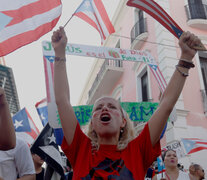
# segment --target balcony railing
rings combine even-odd
[[[207,19],[207,5],[203,4],[189,4],[185,6],[185,8],[188,20],[199,19]]]
[[[141,18],[143,19],[138,20],[134,26],[133,27],[131,31],[131,42],[132,44],[134,40],[141,34],[145,32],[147,32],[146,18]]]
[[[106,59],[102,65],[99,72],[98,73],[91,87],[91,88],[88,93],[89,97],[90,98],[94,90],[97,86],[100,81],[101,77],[102,78],[105,71],[108,67],[123,67],[123,62],[120,60],[110,60]]]

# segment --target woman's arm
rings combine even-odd
[[[166,89],[162,97],[160,104],[158,108],[149,121],[149,128],[152,145],[155,145],[159,139],[163,129],[171,112],[181,93],[185,82],[186,78],[182,73],[187,74],[189,69],[181,67],[176,67],[178,68],[174,73],[169,83],[168,84]],[[188,62],[192,62],[193,57],[195,56],[196,52],[193,48],[193,46],[199,43],[200,41],[197,37],[189,32],[184,32],[180,38],[179,41],[179,45],[181,49],[181,58],[179,59],[184,59],[190,61]]]
[[[56,101],[57,106],[60,117],[63,130],[66,140],[69,145],[71,144],[73,139],[77,123],[77,120],[71,104],[70,101],[70,96],[69,87],[66,69],[65,54],[65,50],[67,42],[67,38],[63,28],[61,27],[56,31],[54,31],[52,38],[52,45],[54,49],[55,53],[54,74],[54,89]]]
[[[8,102],[7,102],[5,93],[3,89],[1,87],[0,90],[0,130],[1,134],[0,139],[0,150],[8,150],[14,148],[16,144],[16,140],[15,131],[12,119],[10,114]]]

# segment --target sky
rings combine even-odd
[[[55,27],[52,31],[48,33],[43,36],[38,40],[20,48],[13,52],[5,56],[6,65],[12,68],[14,76],[19,100],[21,109],[25,107],[28,111],[39,129],[40,131],[43,128],[36,110],[35,104],[41,100],[46,97],[46,91],[44,70],[43,61],[42,47],[41,43],[45,40],[50,41],[53,30],[56,30],[60,26],[64,26],[67,21],[71,16],[80,4],[81,4],[82,0],[62,0],[63,7],[62,12],[60,19]],[[71,101],[72,105],[77,105],[79,98],[93,63],[95,59],[91,58],[74,56],[67,56],[67,70],[70,87]],[[66,34],[68,38],[68,43],[72,43],[90,45],[101,46],[101,39],[99,33],[92,27],[80,18],[74,16],[65,28]],[[118,4],[119,0],[102,0],[102,1],[109,16],[110,20],[112,20],[113,15]]]

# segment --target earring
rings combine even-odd
[[[124,131],[123,127],[121,130],[120,128],[120,133],[123,133]]]

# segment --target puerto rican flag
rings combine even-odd
[[[158,173],[162,173],[165,172],[165,166],[161,156],[159,156],[158,158],[157,156],[157,161]]]
[[[16,136],[25,141],[29,145],[31,145],[37,137],[39,133],[39,131],[35,124],[30,115],[26,109],[27,108],[24,108],[18,112],[12,117],[16,133]]]
[[[41,121],[43,126],[45,126],[48,122],[48,112],[47,103],[47,99],[45,98],[35,104],[35,106]]]
[[[202,150],[207,150],[207,140],[200,139],[196,138],[185,138],[181,139],[182,144],[183,143],[185,150],[187,154],[191,154]]]
[[[107,13],[101,0],[83,0],[83,1],[79,7],[77,9],[73,15],[74,15],[82,19],[88,23],[96,29],[100,34],[101,38],[101,40],[102,44],[104,39],[105,40],[107,36],[115,32],[113,25],[111,23]]]
[[[17,49],[38,39],[47,32],[51,31],[58,21],[60,17],[62,10],[61,0],[20,0],[22,1],[14,0],[0,0],[0,5],[1,3],[0,10],[0,57],[8,54]]]
[[[48,124],[48,114],[47,99],[45,98],[39,102],[37,102],[35,106],[36,108],[41,121],[44,127]],[[62,143],[63,137],[63,133],[62,128],[56,128],[58,129],[54,129],[54,134],[56,139],[56,143],[59,145],[63,144]]]
[[[46,86],[47,100],[47,115],[48,121],[51,127],[54,128],[54,134],[56,138],[56,142],[59,146],[60,145],[62,144],[63,136],[63,131],[61,125],[57,108],[55,100],[54,91],[54,56],[43,56],[44,63],[45,79]]]
[[[166,12],[163,8],[154,1],[152,0],[129,0],[127,3],[128,6],[130,6],[138,8],[144,11],[150,15],[159,22],[166,28],[176,37],[179,39],[180,36],[182,35],[183,31],[178,25]]]
[[[167,84],[167,83],[161,71],[158,66],[159,65],[156,65],[148,64],[150,68],[150,69],[154,76],[157,82],[162,93],[164,93],[165,88],[166,90]]]
[[[61,128],[61,124],[58,120],[57,122],[58,116],[58,112],[55,100],[54,89],[54,56],[43,56],[44,66],[45,76],[46,90],[47,98],[48,116],[48,121],[51,127],[54,128]]]

